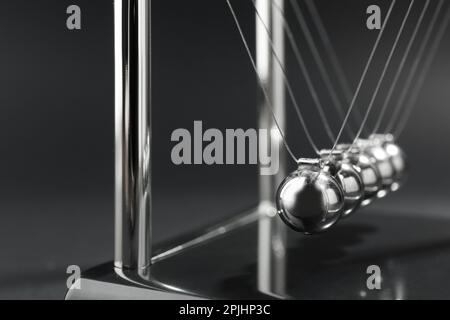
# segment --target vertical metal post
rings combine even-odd
[[[259,258],[258,268],[259,290],[265,293],[275,295],[283,295],[285,291],[285,256],[286,228],[284,224],[277,216],[275,202],[275,196],[278,188],[287,173],[287,155],[284,148],[280,148],[280,168],[278,174],[271,176],[260,176],[260,209],[261,215],[259,225]],[[274,10],[272,1],[281,8],[284,8],[284,0],[256,0],[256,6],[259,14],[256,18],[256,49],[258,72],[269,94],[277,120],[282,130],[286,131],[285,96],[285,91],[282,67],[278,63],[273,52],[284,62],[285,56],[285,44],[283,18],[278,10]],[[277,129],[269,106],[263,104],[260,108],[259,124],[261,128],[270,130],[270,138],[280,142],[281,137]],[[270,30],[273,46],[272,47],[266,27]],[[267,100],[259,103],[267,104]]]
[[[116,163],[116,194],[115,267],[139,271],[145,269],[150,265],[151,255],[151,174],[150,170],[151,138],[151,124],[150,51],[151,41],[150,36],[151,0],[115,0],[115,63]]]

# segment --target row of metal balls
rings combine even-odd
[[[297,170],[284,180],[277,193],[277,206],[279,215],[288,226],[297,231],[307,234],[314,234],[321,233],[330,229],[341,219],[350,216],[360,208],[367,206],[375,200],[383,197],[399,189],[405,177],[406,165],[405,156],[400,147],[395,143],[392,135],[374,135],[367,139],[361,139],[354,145],[339,145],[335,151],[323,150],[319,159],[301,159]]]

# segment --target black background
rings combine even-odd
[[[0,298],[63,298],[65,290],[65,269],[75,263],[84,269],[112,259],[113,252],[114,123],[113,2],[104,0],[13,0],[0,3],[0,209]],[[154,191],[156,241],[161,242],[180,234],[211,223],[250,207],[257,202],[257,168],[253,166],[209,167],[175,167],[170,160],[170,134],[177,128],[192,128],[194,120],[202,120],[207,128],[256,128],[257,88],[254,74],[224,0],[197,0],[191,1],[153,0]],[[408,184],[401,192],[377,204],[372,211],[388,207],[407,213],[428,214],[447,210],[450,174],[446,171],[449,154],[447,146],[450,92],[448,51],[450,43],[447,35],[420,96],[417,109],[400,143],[407,153],[412,167]],[[377,2],[386,11],[388,1],[345,0],[341,1],[321,0],[317,2],[352,85],[356,85],[377,34],[365,28],[366,7]],[[362,94],[361,103],[367,102],[409,1],[400,0]],[[292,53],[288,52],[290,79],[296,85],[298,97],[314,135],[322,147],[330,147],[300,76],[293,63]],[[234,4],[250,43],[254,47],[254,15],[251,2],[235,0]],[[306,156],[312,155],[298,124],[292,115],[288,139],[297,153]],[[82,9],[82,31],[69,31],[66,27],[66,7],[77,3]],[[424,1],[418,1],[406,32],[410,34]],[[327,103],[327,111],[335,129],[340,123]],[[323,87],[318,87],[322,98],[328,99]],[[393,65],[397,65],[401,55],[396,55]],[[403,51],[407,40],[400,43]],[[312,57],[305,55],[311,65]]]

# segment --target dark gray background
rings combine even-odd
[[[3,0],[0,4],[0,111],[0,298],[63,298],[65,290],[65,269],[75,263],[85,269],[112,259],[113,253],[114,114],[113,89],[113,2],[109,0]],[[192,128],[194,120],[202,120],[208,128],[251,128],[256,126],[256,84],[255,77],[224,0],[167,1],[153,0],[154,118],[154,149],[155,229],[158,242],[232,215],[253,205],[257,198],[257,168],[253,166],[213,167],[175,167],[170,163],[171,133],[176,128]],[[450,174],[446,170],[449,157],[447,145],[450,94],[448,49],[450,44],[447,35],[420,96],[417,109],[401,142],[409,157],[412,169],[407,187],[374,207],[393,206],[408,213],[415,211],[425,213],[446,210]],[[369,4],[379,3],[386,10],[388,1],[345,0],[341,1],[319,0],[318,4],[352,85],[356,84],[377,34],[365,28],[365,10]],[[292,53],[288,51],[289,73],[314,135],[322,147],[330,147],[298,72],[293,63]],[[362,95],[361,105],[367,100],[407,5],[409,1],[400,1]],[[254,17],[250,0],[234,2],[252,48],[254,44]],[[296,153],[307,156],[311,154],[298,124],[291,115],[289,136]],[[71,3],[82,7],[82,31],[68,31],[65,26],[66,9]],[[419,0],[407,29],[409,34],[423,2]],[[327,102],[327,111],[335,129],[340,124]],[[324,90],[320,87],[321,98],[328,99]],[[313,61],[304,51],[310,65]],[[398,64],[398,54],[393,65]]]

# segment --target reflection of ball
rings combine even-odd
[[[349,161],[342,158],[342,153],[329,156],[329,152],[325,151],[323,153],[324,161],[327,157],[328,159],[325,163],[324,171],[328,172],[333,177],[339,182],[344,194],[344,208],[342,217],[345,218],[351,215],[361,204],[364,198],[364,186],[357,167],[355,166]]]
[[[372,203],[376,199],[378,194],[382,189],[382,183],[380,174],[373,158],[369,156],[356,147],[349,150],[350,145],[341,145],[337,148],[340,150],[346,150],[345,157],[350,163],[354,165],[358,172],[363,182],[364,188],[364,199],[360,206],[366,206]]]
[[[380,198],[385,196],[389,191],[390,193],[392,185],[395,181],[395,169],[391,159],[385,149],[381,144],[376,141],[372,140],[364,140],[360,139],[358,143],[363,152],[374,159],[380,175],[383,188],[378,194]]]
[[[291,174],[281,185],[277,194],[277,202],[278,212],[285,223],[295,230],[307,234],[314,234],[326,231],[336,224],[342,214],[344,206],[344,197],[343,192],[337,181],[327,173],[323,171],[319,163],[310,162],[312,164],[300,164],[298,170]]]
[[[394,181],[391,188],[392,191],[397,191],[401,186],[405,178],[407,169],[406,157],[404,153],[400,147],[394,142],[394,136],[387,134],[389,135],[372,135],[370,138],[380,144],[384,149],[389,157],[395,171],[395,176]]]

